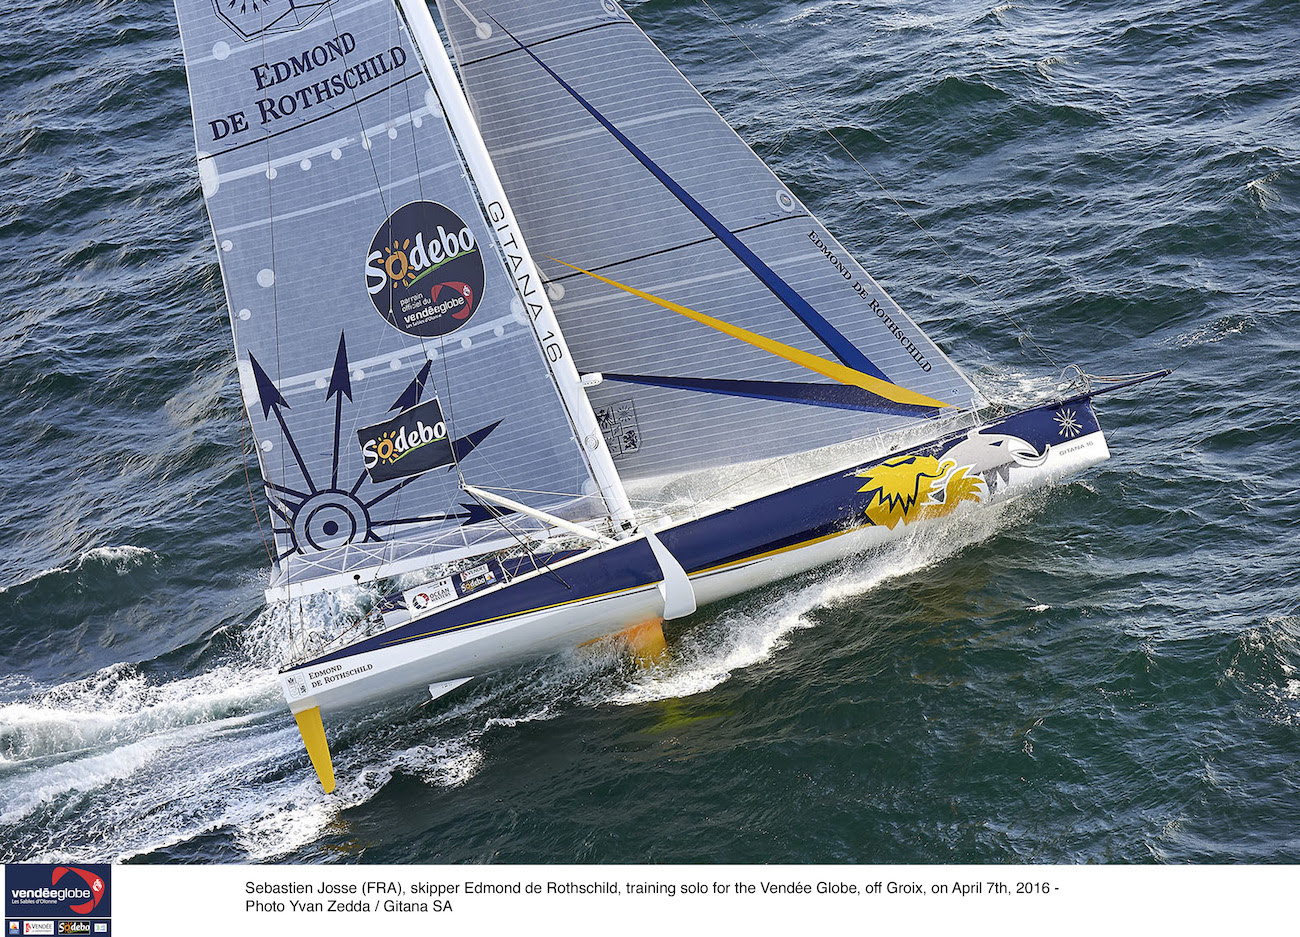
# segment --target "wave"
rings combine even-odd
[[[0,588],[0,596],[35,585],[48,578],[82,573],[126,575],[134,571],[156,563],[161,559],[157,554],[146,548],[129,545],[95,547],[82,553],[74,560],[66,564],[46,569],[19,581]]]
[[[760,664],[787,645],[795,632],[817,626],[814,613],[848,602],[893,580],[915,575],[996,534],[1038,509],[1038,499],[1028,496],[1008,503],[982,506],[979,510],[952,518],[948,523],[924,529],[872,552],[795,580],[795,588],[785,583],[747,595],[707,627],[693,630],[672,648],[670,657],[662,664],[637,672],[625,683],[600,690],[592,701],[631,705],[699,694],[712,690],[740,670]]]
[[[1259,700],[1263,717],[1274,723],[1282,725],[1300,725],[1300,669],[1292,662],[1300,659],[1300,617],[1292,613],[1268,616],[1256,625],[1239,633],[1221,656],[1222,678],[1238,685],[1249,695]]]
[[[1254,331],[1257,327],[1253,315],[1234,313],[1217,317],[1213,322],[1176,336],[1163,342],[1178,348],[1189,348],[1217,343],[1241,334]]]
[[[485,719],[477,735],[434,738],[439,720],[403,718],[403,712],[378,710],[363,719],[333,727],[338,788],[329,798],[322,795],[268,661],[286,656],[291,638],[302,630],[282,607],[266,610],[236,637],[234,659],[194,675],[171,679],[156,677],[135,664],[116,663],[84,679],[49,687],[28,686],[22,701],[0,706],[0,805],[0,861],[121,860],[146,854],[182,858],[201,840],[205,860],[266,861],[302,850],[348,810],[368,801],[398,774],[412,776],[431,786],[456,786],[473,776],[485,757],[475,741],[492,728]]]
[[[53,755],[73,755],[103,746],[140,740],[176,728],[213,721],[269,702],[278,688],[270,672],[225,666],[184,679],[157,684],[131,664],[115,664],[87,678],[51,688],[33,700],[0,706],[0,769]]]

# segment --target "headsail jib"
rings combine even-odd
[[[576,7],[557,0],[449,0],[439,4],[458,64],[489,150],[508,190],[519,194],[520,220],[557,295],[556,310],[583,371],[605,376],[590,397],[616,450],[615,462],[624,478],[646,477],[809,450],[978,404],[978,393],[942,353],[735,134],[614,2]],[[879,382],[845,391],[810,375],[805,354]],[[662,299],[697,313],[695,323],[731,326],[707,332],[664,313]],[[809,420],[807,406],[822,408]]]

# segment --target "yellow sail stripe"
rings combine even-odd
[[[670,310],[767,352],[846,385],[859,387],[895,403],[936,408],[949,407],[946,403],[912,391],[846,366],[774,340],[697,311],[557,259],[550,259],[638,297]]]

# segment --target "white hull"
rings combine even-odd
[[[656,582],[644,586],[519,614],[500,621],[485,623],[349,655],[343,659],[280,675],[291,710],[296,713],[318,707],[323,711],[335,711],[408,690],[425,691],[428,686],[491,672],[588,642],[663,616],[665,598]],[[893,527],[875,525],[850,528],[761,555],[688,574],[698,605],[715,602],[836,561],[910,534],[916,525],[900,523]],[[1031,468],[1021,465],[987,502],[1000,502],[1105,460],[1110,454],[1100,429],[1049,449]],[[588,553],[555,565],[558,574],[588,559]]]

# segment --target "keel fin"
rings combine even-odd
[[[624,630],[618,636],[628,643],[634,657],[639,664],[650,665],[660,660],[666,652],[666,641],[663,634],[662,619],[655,618]]]
[[[334,791],[336,784],[332,761],[324,731],[319,707],[314,707],[294,714],[300,732],[312,764],[317,774],[324,792],[328,794]]]

